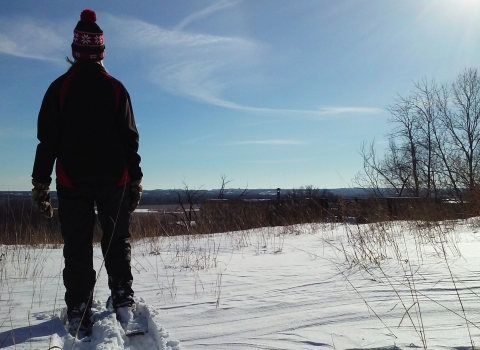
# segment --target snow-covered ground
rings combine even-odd
[[[202,236],[165,237],[135,242],[133,256],[134,287],[140,310],[150,323],[147,335],[129,338],[125,337],[114,316],[105,309],[105,302],[109,294],[106,275],[103,268],[95,292],[95,324],[90,342],[74,341],[65,331],[61,322],[64,290],[62,282],[62,249],[12,247],[0,246],[0,349],[183,349],[235,350],[244,349],[407,349],[411,348],[448,349],[467,349],[480,342],[480,238],[475,219],[430,227],[411,223],[400,223],[371,226],[365,225],[306,225],[270,228]],[[98,272],[102,264],[100,248],[95,248],[95,263]]]

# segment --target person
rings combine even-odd
[[[131,214],[139,203],[142,192],[141,180],[143,176],[138,152],[139,138],[129,94],[123,84],[108,73],[103,65],[105,50],[103,32],[96,22],[96,12],[85,8],[74,30],[72,53],[74,60],[67,58],[72,66],[50,85],[44,97],[38,117],[37,134],[39,142],[36,152],[32,176],[32,199],[45,216],[52,217],[54,211],[50,203],[50,191],[51,175],[55,162],[59,222],[64,243],[63,254],[65,263],[63,273],[67,311],[67,329],[72,336],[87,335],[91,332],[92,320],[91,306],[96,277],[93,265],[93,234],[96,218],[95,203],[102,232],[101,247],[104,258],[113,307],[119,315],[132,315],[134,304],[131,267],[130,224]]]

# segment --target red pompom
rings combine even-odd
[[[93,10],[89,9],[84,9],[81,14],[80,16],[80,20],[82,21],[89,22],[96,22],[96,14]]]

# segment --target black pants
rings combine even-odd
[[[97,204],[98,217],[103,233],[101,244],[102,252],[105,259],[105,266],[108,276],[108,282],[115,304],[130,303],[133,299],[131,265],[131,247],[129,242],[130,234],[129,228],[131,215],[128,211],[129,203],[129,184],[122,186],[80,189],[74,188],[69,188],[57,185],[57,194],[59,202],[58,212],[64,244],[64,251],[65,267],[63,271],[64,284],[66,289],[65,300],[69,311],[84,302],[89,307],[92,301],[92,295],[96,277],[96,273],[93,267],[93,234],[96,218],[94,204]]]

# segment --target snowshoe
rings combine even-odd
[[[92,334],[92,313],[90,309],[85,310],[85,305],[83,304],[78,307],[72,308],[67,314],[66,331],[73,337],[82,340]]]
[[[106,309],[112,312],[115,311],[117,319],[125,332],[125,335],[128,336],[143,335],[148,332],[148,321],[143,317],[136,312],[136,307],[135,303],[130,306],[123,306],[119,307],[115,310],[113,306],[113,302],[111,297],[107,300]]]

